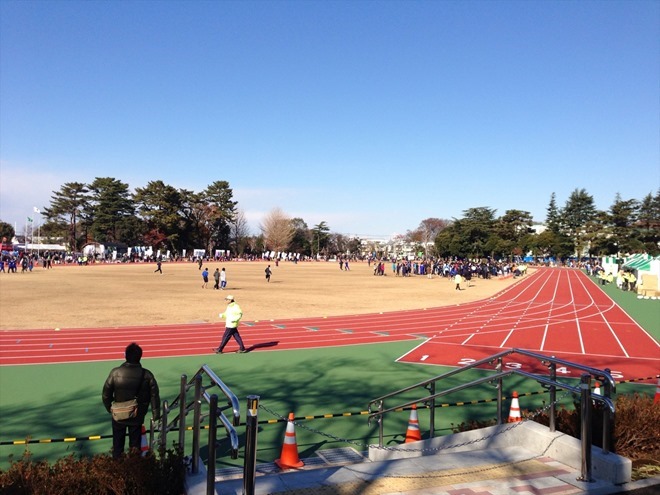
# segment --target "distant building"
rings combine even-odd
[[[99,256],[106,259],[110,258],[114,259],[127,253],[128,251],[128,247],[125,243],[108,242],[106,243],[89,243],[83,246],[82,253],[87,256],[95,257]]]
[[[535,224],[530,227],[530,229],[534,231],[535,234],[540,234],[547,230],[547,226],[543,224]]]

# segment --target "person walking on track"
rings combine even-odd
[[[241,308],[235,301],[233,295],[227,295],[225,298],[227,305],[225,312],[219,314],[220,318],[226,320],[225,329],[220,345],[212,350],[217,354],[221,354],[232,336],[235,339],[239,346],[239,350],[235,351],[238,353],[245,353],[246,351],[244,344],[238,330],[238,326],[243,314]]]

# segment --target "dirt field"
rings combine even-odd
[[[210,262],[203,265],[209,268],[209,285],[203,290],[201,271],[195,263],[163,263],[163,274],[155,273],[156,264],[108,264],[85,266],[56,266],[49,271],[37,266],[31,273],[0,274],[0,330],[18,329],[99,327],[219,321],[218,314],[226,306],[222,298],[231,293],[244,311],[244,321],[314,316],[347,315],[442,306],[487,298],[517,281],[511,279],[472,280],[470,288],[463,282],[463,290],[457,292],[452,281],[439,277],[429,279],[425,276],[397,277],[391,272],[391,265],[386,266],[386,276],[375,276],[367,263],[353,263],[349,272],[340,270],[337,263],[270,263],[273,273],[270,284],[266,282],[264,272],[267,262]],[[227,290],[213,290],[213,271],[223,267],[227,270]]]

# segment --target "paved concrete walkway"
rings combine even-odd
[[[549,457],[540,457],[530,451],[516,447],[501,449],[484,450],[479,453],[461,453],[374,462],[366,462],[334,467],[319,467],[313,463],[300,470],[280,472],[271,465],[258,465],[254,495],[278,494],[283,495],[531,495],[568,495],[572,494],[607,495],[626,493],[648,486],[660,494],[660,478],[621,485],[615,485],[599,480],[588,482],[579,481],[579,471]],[[224,479],[217,477],[215,494],[243,495],[243,479]],[[205,493],[205,487],[191,485],[187,495],[201,495]]]

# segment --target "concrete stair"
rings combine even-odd
[[[371,446],[366,453],[350,448],[331,449],[317,452],[317,457],[303,459],[305,465],[302,469],[282,471],[272,463],[257,465],[255,495],[277,494],[290,495],[445,495],[478,493],[482,495],[534,494],[574,494],[607,495],[630,492],[648,485],[660,492],[660,479],[646,480],[642,483],[630,483],[631,461],[611,453],[605,454],[598,448],[592,449],[592,480],[581,480],[582,462],[580,441],[561,433],[549,432],[548,428],[533,422],[522,422],[514,425],[501,425],[402,445],[387,450]],[[215,494],[243,495],[242,467],[216,471]],[[206,495],[206,474],[203,470],[197,475],[188,477],[186,494],[191,495]]]

